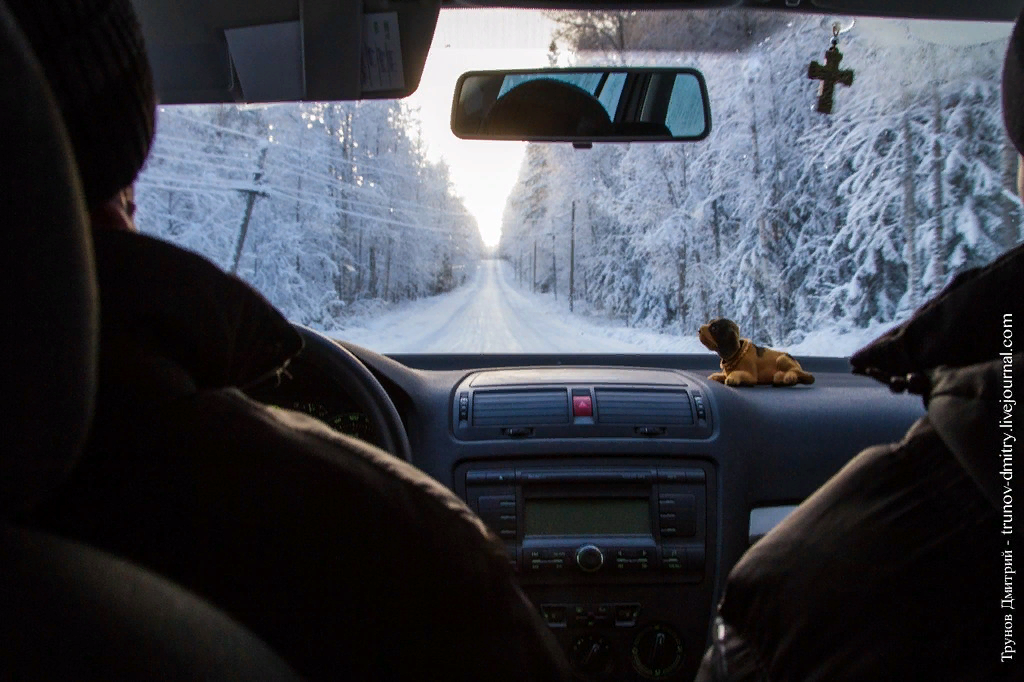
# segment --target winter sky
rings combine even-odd
[[[504,10],[478,11],[448,10],[441,13],[419,88],[406,102],[420,109],[423,137],[431,162],[443,157],[450,167],[457,194],[463,197],[466,208],[476,217],[485,245],[496,246],[500,237],[503,212],[507,198],[517,178],[526,143],[458,140],[450,130],[450,112],[456,81],[462,73],[471,70],[547,67],[547,48],[550,43],[554,24],[539,12]]]

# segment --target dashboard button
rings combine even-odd
[[[634,627],[639,617],[640,609],[640,604],[636,603],[628,603],[626,604],[615,604],[613,609],[614,613],[614,622],[617,627]]]
[[[531,572],[553,572],[563,570],[565,565],[565,561],[561,559],[554,559],[534,558],[530,555],[527,559]]]
[[[572,620],[572,625],[580,627],[592,627],[594,624],[594,615],[587,606],[581,605],[576,605],[573,607]]]
[[[575,396],[572,397],[573,413],[573,417],[593,417],[593,409],[591,396],[587,395]]]
[[[670,483],[679,484],[687,482],[687,471],[682,469],[658,469],[658,475],[659,481],[665,483]]]
[[[661,559],[663,569],[667,571],[682,571],[684,564],[687,560],[685,547],[676,547],[666,546],[661,549]]]
[[[469,471],[466,475],[466,481],[467,485],[483,484],[486,480],[487,472],[483,471]]]
[[[513,537],[517,528],[516,519],[514,515],[503,514],[498,512],[481,512],[479,515],[487,526],[503,537],[508,537],[501,534],[504,531],[512,531]]]
[[[650,566],[650,561],[645,557],[643,558],[632,558],[628,559],[622,558],[618,558],[615,560],[616,570],[624,572],[640,572],[648,570]]]
[[[506,484],[513,484],[515,481],[515,470],[500,470],[493,472],[494,478],[494,482]]]
[[[658,478],[661,483],[675,484],[700,483],[705,482],[705,472],[701,469],[676,469],[658,469]]]
[[[482,513],[491,512],[498,512],[515,515],[515,497],[511,495],[487,495],[478,497],[478,511]]]
[[[550,627],[557,628],[563,628],[567,626],[568,622],[568,607],[564,605],[555,605],[547,604],[540,607],[541,613],[546,622]]]
[[[692,494],[663,494],[659,496],[659,508],[661,512],[667,513],[671,512],[674,513],[693,512],[696,508],[696,496]]]

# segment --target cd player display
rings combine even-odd
[[[649,498],[643,497],[622,499],[610,498],[527,498],[524,502],[524,521],[526,538],[533,536],[610,536],[632,535],[652,537]]]

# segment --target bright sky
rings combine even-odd
[[[502,215],[507,198],[516,181],[525,148],[522,142],[473,141],[459,140],[450,131],[450,110],[456,82],[461,73],[471,70],[547,67],[547,50],[554,25],[539,12],[473,9],[475,10],[442,10],[419,88],[405,102],[420,109],[423,137],[431,162],[443,158],[448,163],[456,190],[477,221],[485,244],[494,247],[500,239]]]

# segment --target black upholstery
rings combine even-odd
[[[92,409],[96,375],[97,293],[79,183],[71,158],[67,137],[39,66],[5,6],[0,3],[0,129],[3,133],[0,185],[0,219],[3,225],[3,246],[0,250],[0,320],[0,354],[3,358],[5,387],[0,398],[0,515],[26,510],[65,478],[84,439]]]
[[[35,531],[0,526],[0,679],[107,680],[203,680],[295,680],[291,670],[261,642],[220,612],[180,588],[148,572],[90,548]]]
[[[88,434],[96,387],[98,311],[96,279],[81,190],[64,128],[39,66],[6,7],[0,0],[0,148],[0,218],[4,231],[0,259],[0,311],[3,321],[0,345],[6,371],[0,419],[0,679],[295,679],[294,673],[265,644],[217,610],[160,577],[94,549],[18,525],[20,517],[46,498],[57,495]]]

